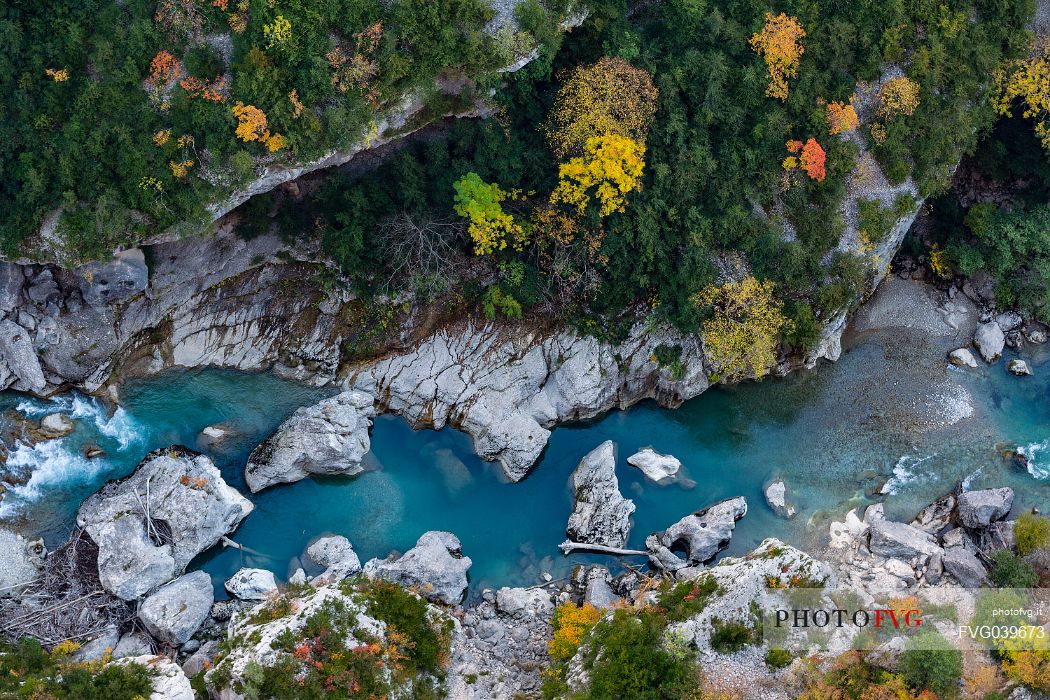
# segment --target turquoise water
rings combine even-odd
[[[222,581],[242,565],[266,567],[285,579],[300,563],[298,558],[309,541],[324,532],[347,535],[363,559],[408,549],[424,530],[443,529],[457,533],[472,560],[471,589],[536,583],[544,571],[561,578],[578,561],[610,561],[594,555],[565,557],[557,551],[572,504],[567,478],[581,457],[606,438],[617,442],[620,489],[638,505],[629,545],[641,546],[647,534],[721,498],[745,495],[751,512],[738,525],[729,552],[745,552],[769,535],[811,547],[826,537],[828,520],[885,488],[889,513],[904,518],[964,478],[973,487],[1008,484],[1017,490],[1019,507],[1050,507],[1050,348],[1025,355],[1036,375],[1022,380],[1007,375],[1004,362],[969,374],[943,366],[943,353],[916,335],[903,350],[899,340],[872,336],[849,350],[839,362],[784,378],[711,391],[672,412],[648,403],[591,422],[556,428],[541,461],[522,483],[505,483],[496,467],[473,456],[469,437],[455,431],[413,431],[401,418],[382,416],[375,421],[368,471],[357,478],[308,479],[251,496],[257,507],[233,536],[254,553],[216,549],[194,564],[212,574],[222,596]],[[29,483],[13,488],[0,507],[0,516],[24,531],[43,534],[52,546],[67,536],[78,502],[108,479],[126,475],[148,450],[178,443],[204,451],[217,462],[227,481],[244,492],[243,469],[248,453],[298,406],[313,402],[333,391],[309,388],[261,374],[205,370],[169,373],[124,387],[121,409],[111,415],[95,400],[70,395],[46,402],[8,394],[0,397],[0,409],[15,407],[38,416],[58,409],[79,418],[77,432],[66,438],[11,450],[9,469],[34,468]],[[683,480],[665,487],[648,482],[624,460],[643,445],[678,456],[684,464]],[[776,518],[764,503],[761,490],[773,476],[782,476],[802,513],[791,522]],[[1035,457],[1031,471],[1019,470],[999,457],[1001,447],[1023,446]],[[232,435],[214,447],[200,439],[201,428],[221,423]],[[959,392],[971,394],[972,414],[953,423],[954,405]],[[91,461],[80,454],[85,444],[97,443],[107,455]]]

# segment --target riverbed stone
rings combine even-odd
[[[765,488],[764,495],[767,503],[776,514],[782,517],[789,519],[793,518],[797,513],[797,508],[792,504],[788,504],[786,495],[787,491],[786,485],[783,479],[776,479]]]
[[[943,569],[957,580],[963,586],[969,588],[978,588],[989,583],[987,571],[975,554],[965,547],[950,547],[945,549],[942,558]]]
[[[277,431],[252,452],[245,469],[246,482],[253,493],[275,484],[296,482],[311,474],[354,476],[364,471],[362,460],[370,448],[369,430],[375,413],[373,395],[360,391],[346,391],[310,406],[300,408],[279,427]]]
[[[112,658],[115,659],[153,654],[153,649],[151,639],[147,635],[137,632],[130,632],[121,636],[112,652]]]
[[[1014,502],[1014,492],[1010,487],[963,492],[959,497],[958,509],[960,522],[967,528],[976,529],[988,527],[993,521],[1001,520],[1009,514]]]
[[[869,530],[870,535],[869,546],[871,552],[880,556],[908,560],[919,555],[930,555],[942,551],[932,535],[916,527],[898,522],[881,519],[871,522]]]
[[[331,582],[340,580],[360,572],[362,568],[359,558],[348,539],[342,536],[326,536],[318,539],[309,545],[306,551],[307,557],[319,566],[325,567],[325,571],[311,580],[316,583],[322,581]]]
[[[256,568],[241,568],[225,582],[225,589],[238,600],[255,601],[265,600],[279,592],[273,572]]]
[[[234,530],[253,508],[251,503],[223,480],[219,471],[209,458],[181,447],[151,452],[129,477],[110,482],[83,502],[77,514],[77,525],[85,530],[98,547],[98,567],[101,583],[106,590],[126,600],[136,599],[183,572],[191,560]],[[153,524],[148,528],[143,511],[146,506]]]
[[[974,336],[973,343],[987,363],[992,363],[999,359],[1005,345],[1005,334],[998,324],[992,320],[978,326]]]
[[[626,544],[631,525],[630,519],[635,510],[634,502],[624,498],[620,492],[615,470],[615,448],[612,441],[605,441],[589,453],[580,461],[571,478],[575,501],[574,508],[569,518],[566,530],[570,541],[614,547],[622,547]]]
[[[949,362],[954,366],[970,368],[976,368],[979,366],[977,361],[972,352],[967,348],[960,348],[950,352],[948,356]]]
[[[723,501],[684,517],[665,531],[649,535],[646,540],[646,546],[650,554],[650,562],[658,568],[674,571],[689,566],[694,566],[708,562],[720,551],[728,545],[737,521],[747,514],[747,502],[742,496]],[[685,549],[685,556],[681,557],[673,551],[681,548]]]
[[[139,607],[138,616],[152,636],[162,642],[177,646],[187,642],[207,618],[214,602],[213,589],[210,577],[204,571],[195,571],[184,575],[163,586],[146,598]]]
[[[1013,376],[1028,376],[1032,375],[1032,371],[1026,361],[1014,358],[1007,363],[1007,369]]]
[[[49,439],[60,438],[72,433],[75,427],[73,420],[66,415],[61,413],[53,413],[45,416],[41,419],[40,426],[40,432],[42,436]]]
[[[363,572],[370,578],[381,578],[408,587],[415,587],[429,600],[450,605],[458,604],[463,599],[468,585],[467,572],[473,561],[462,554],[460,541],[453,533],[441,531],[428,531],[421,536],[414,547],[395,560],[371,559],[364,565]]]
[[[936,534],[945,528],[951,521],[956,505],[956,500],[954,494],[947,494],[922,509],[911,524],[931,534]]]
[[[627,463],[640,469],[647,478],[655,482],[659,482],[675,476],[681,467],[681,462],[676,457],[656,452],[651,448],[646,447],[627,458]]]

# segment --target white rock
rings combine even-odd
[[[226,581],[224,585],[227,591],[237,599],[251,601],[259,601],[268,599],[278,591],[276,581],[273,573],[266,570],[254,568],[242,568]]]
[[[0,598],[13,592],[16,586],[33,581],[39,576],[46,551],[41,540],[29,542],[21,535],[0,526]]]
[[[1003,519],[1008,515],[1012,507],[1014,499],[1014,493],[1011,488],[1002,488],[963,492],[958,499],[958,510],[960,522],[967,528],[976,529],[987,527],[994,521]]]
[[[950,352],[948,356],[949,362],[953,365],[960,367],[975,368],[979,366],[977,361],[972,352],[967,348],[960,348]]]
[[[747,504],[743,496],[722,501],[683,518],[663,532],[651,534],[646,538],[646,546],[650,553],[650,562],[657,567],[672,571],[688,566],[694,566],[708,562],[720,551],[728,545],[737,521],[747,514]],[[674,550],[685,549],[685,558],[678,556]]]
[[[253,451],[245,468],[245,479],[251,491],[256,492],[274,484],[295,482],[311,474],[339,474],[353,476],[363,471],[362,460],[370,448],[369,430],[375,413],[373,395],[358,391],[346,391],[311,406],[300,408],[279,427],[277,431]]]
[[[162,656],[144,655],[135,657],[126,657],[112,662],[116,664],[126,664],[133,663],[145,666],[151,671],[152,692],[148,700],[195,700],[195,694],[189,680],[183,671],[177,664]]]
[[[430,531],[421,536],[414,547],[394,561],[374,559],[367,562],[362,571],[370,578],[383,578],[407,587],[415,587],[429,600],[450,605],[458,604],[462,600],[468,586],[467,571],[472,563],[470,558],[462,555],[460,541],[452,533],[440,531]]]
[[[986,362],[992,363],[999,359],[1005,345],[1005,335],[999,325],[995,321],[979,324],[975,334],[973,342],[975,346],[979,351]]]
[[[1007,368],[1010,373],[1015,376],[1029,376],[1033,374],[1028,364],[1023,360],[1014,358],[1010,360],[1007,365]]]
[[[309,545],[306,551],[307,557],[319,566],[325,567],[325,571],[311,580],[315,585],[322,582],[335,582],[360,572],[362,568],[359,558],[348,539],[342,536],[326,536],[318,539]]]
[[[675,456],[660,454],[648,447],[641,450],[627,458],[627,463],[638,468],[651,480],[657,482],[675,476],[681,467],[681,462]]]
[[[211,578],[203,571],[193,571],[163,586],[145,599],[139,607],[138,616],[152,636],[163,642],[178,646],[187,642],[207,618],[214,600]]]
[[[635,510],[634,502],[624,498],[620,492],[615,471],[615,449],[612,441],[606,441],[587,454],[580,462],[571,478],[575,501],[574,508],[569,518],[566,530],[570,541],[616,547],[622,547],[626,544],[631,524],[630,519]]]
[[[792,518],[797,514],[797,510],[794,505],[787,503],[786,496],[786,483],[781,479],[777,479],[771,483],[765,488],[764,493],[767,504],[779,515],[788,519]]]
[[[73,421],[67,415],[60,413],[53,413],[45,416],[41,419],[40,426],[40,432],[47,438],[58,438],[63,437],[73,432],[75,425]]]

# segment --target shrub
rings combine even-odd
[[[553,637],[548,644],[549,655],[556,661],[566,661],[574,655],[584,637],[594,626],[602,615],[593,605],[586,603],[580,607],[568,602],[561,605],[556,609],[552,619]]]
[[[748,645],[754,643],[754,631],[752,627],[740,622],[732,622],[722,623],[714,620],[715,630],[711,637],[710,644],[715,651],[722,653],[732,653],[738,651]]]
[[[1038,583],[1039,577],[1033,566],[1017,555],[1007,550],[1000,550],[993,555],[993,565],[991,577],[996,586],[1003,588],[1031,588]]]
[[[657,605],[662,609],[667,620],[672,621],[682,620],[697,614],[705,608],[711,594],[717,590],[718,586],[717,581],[712,577],[707,576],[700,580],[675,584],[665,588],[659,593]]]
[[[1041,549],[1050,545],[1050,519],[1030,513],[1025,513],[1018,517],[1014,527],[1014,534],[1018,553],[1024,556],[1036,550]]]
[[[28,697],[61,700],[78,700],[85,697],[94,700],[125,700],[139,696],[148,697],[152,692],[150,671],[140,664],[112,665],[103,666],[95,662],[76,663],[70,660],[67,647],[48,654],[35,639],[24,638],[12,644],[0,643],[0,697]]]
[[[688,697],[698,683],[698,672],[691,653],[685,655],[673,654],[666,649],[664,635],[665,621],[648,611],[635,616],[624,610],[617,610],[612,618],[601,622],[593,632],[590,653],[584,664],[590,669],[590,688],[584,697],[594,700],[614,698],[630,698],[634,700],[668,700]]]
[[[909,687],[916,691],[929,690],[940,696],[953,696],[957,693],[963,669],[961,652],[953,647],[946,639],[936,632],[924,631],[911,638],[901,656],[900,666],[903,677]]]
[[[785,649],[777,647],[769,649],[765,657],[765,662],[770,669],[781,669],[787,667],[791,662],[793,658],[791,653]]]

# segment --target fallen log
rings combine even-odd
[[[650,553],[644,550],[620,548],[596,544],[582,543],[574,542],[567,540],[560,544],[559,548],[564,554],[568,554],[579,551],[606,554],[614,556],[646,556]]]

